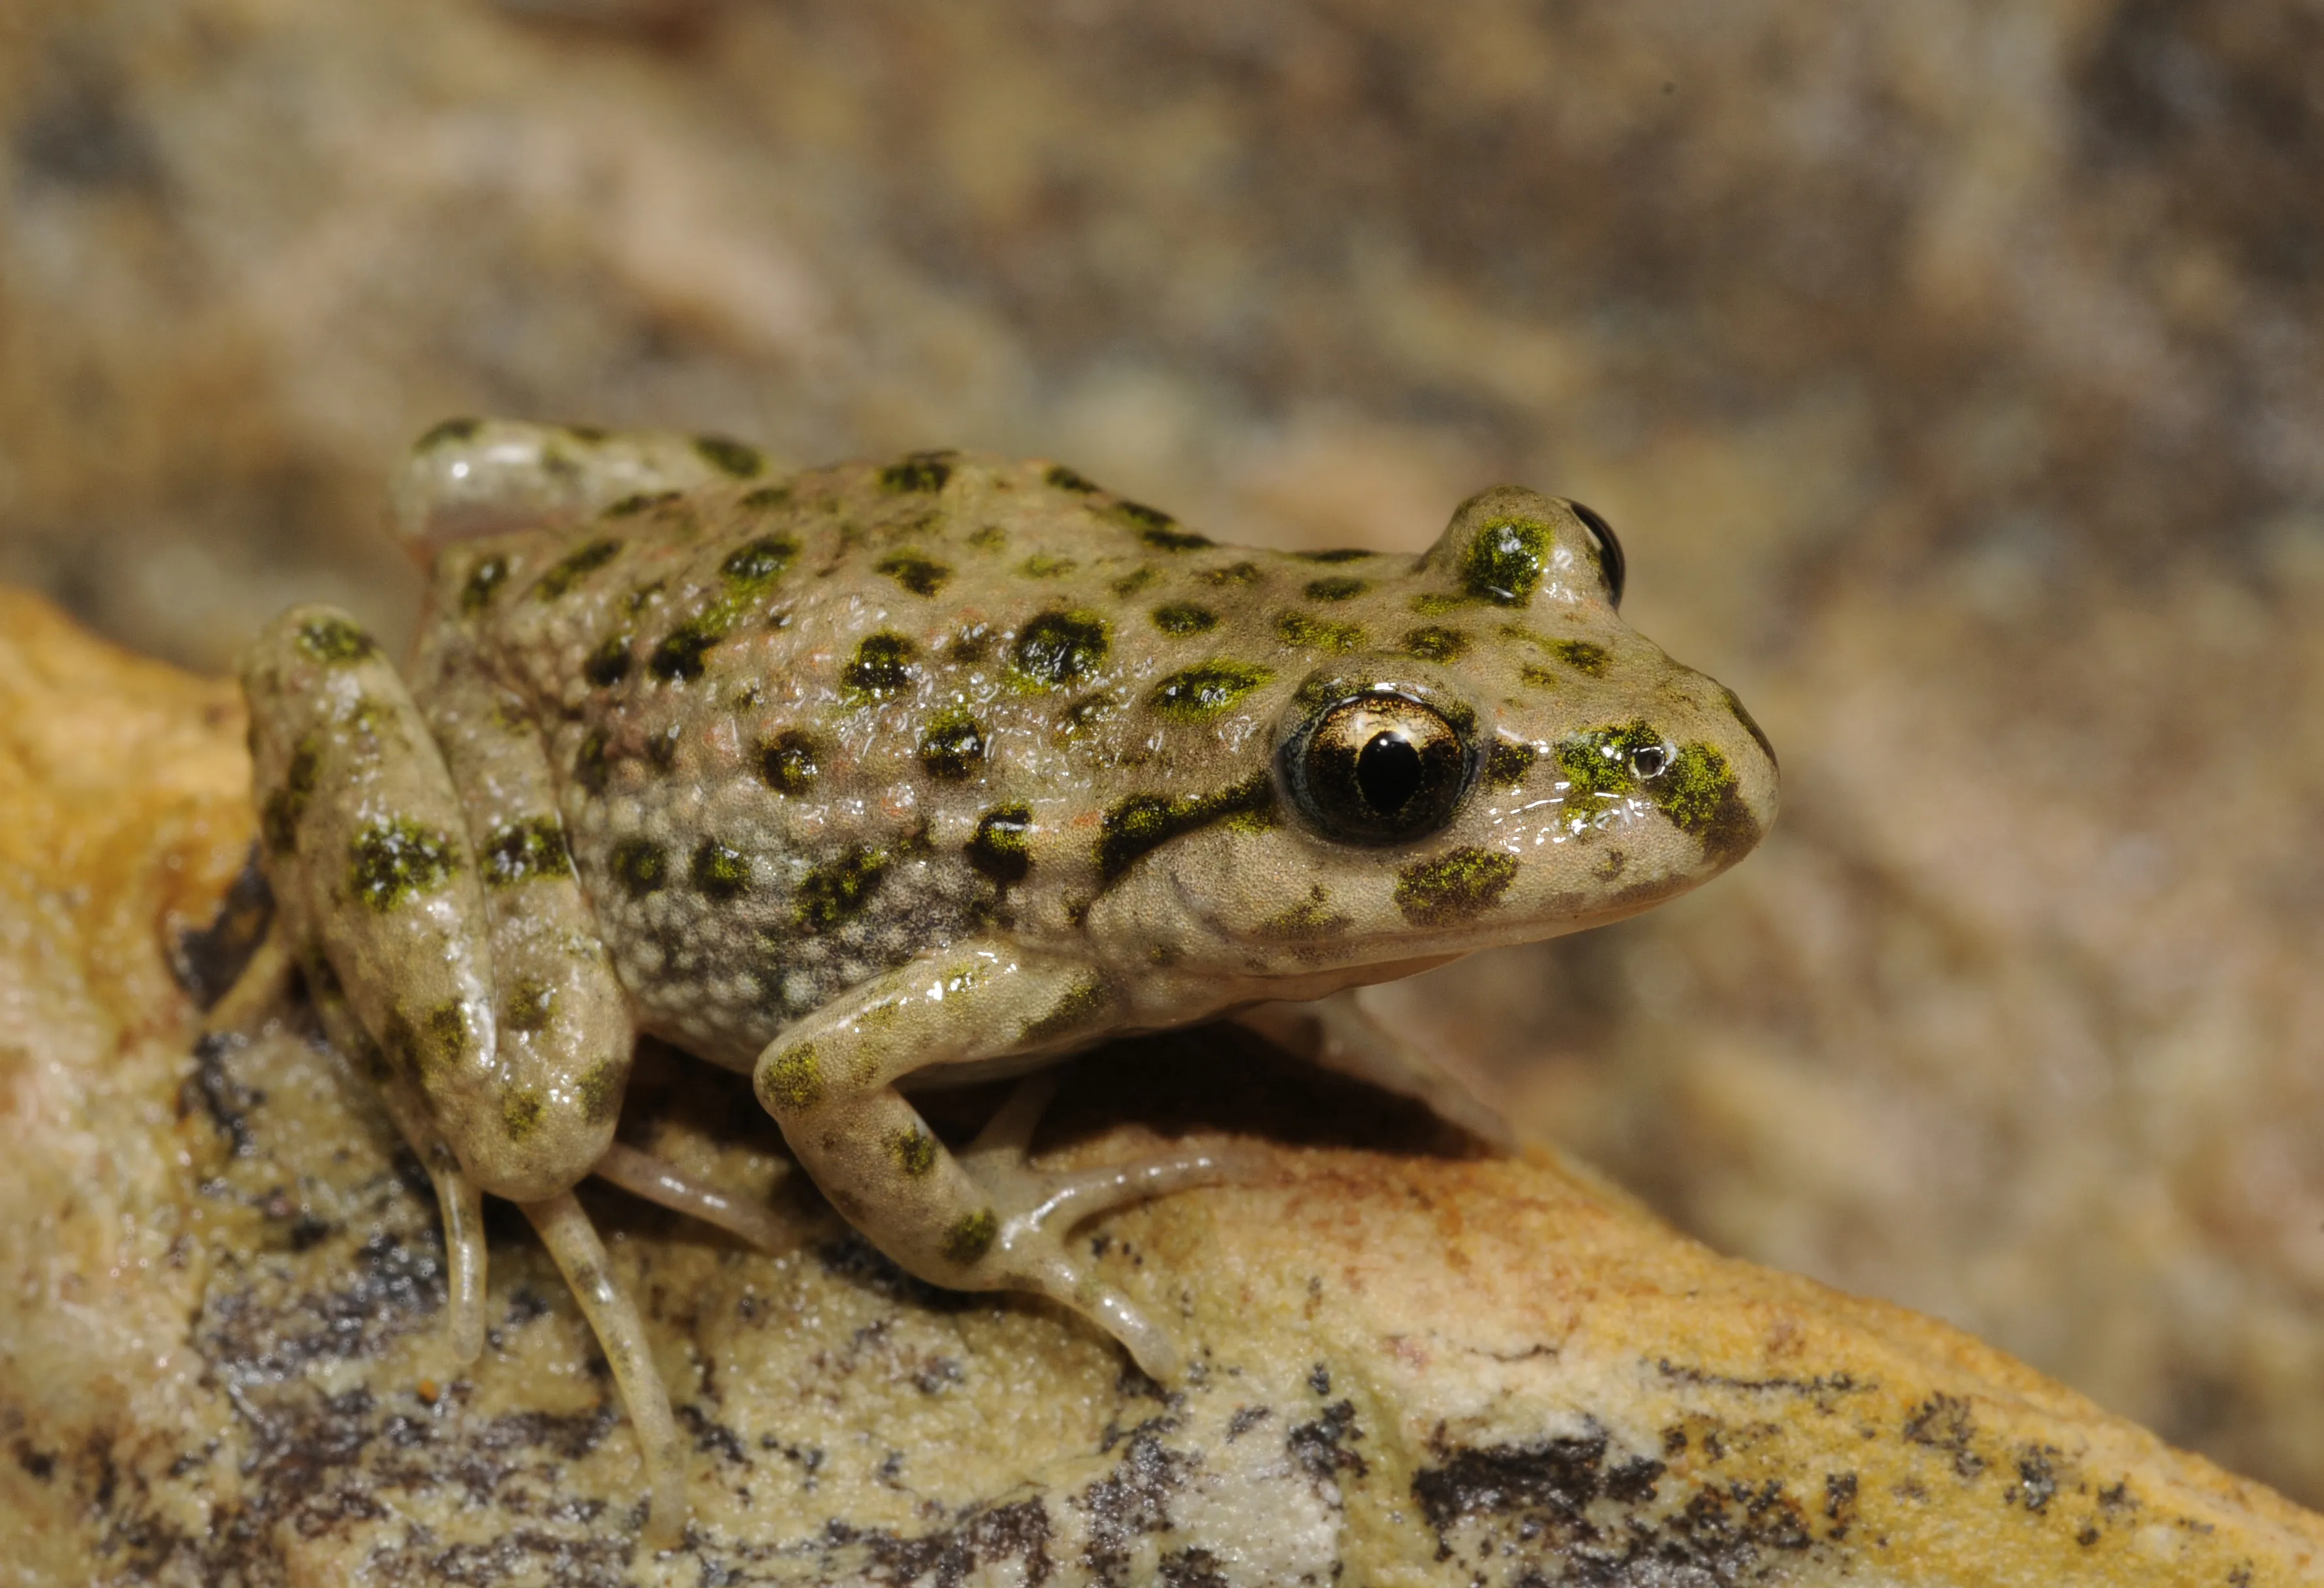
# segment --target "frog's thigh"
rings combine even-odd
[[[934,1282],[961,1288],[1034,1289],[1080,1311],[1122,1342],[1150,1373],[1172,1373],[1177,1358],[1167,1336],[1126,1299],[1089,1277],[1063,1239],[1074,1221],[1109,1206],[1187,1186],[1254,1175],[1252,1156],[1231,1148],[1189,1146],[1134,1164],[1052,1175],[1024,1167],[1023,1148],[1032,1111],[1010,1109],[1010,1140],[981,1140],[966,1166],[934,1136],[894,1083],[917,1070],[1061,1044],[1103,1029],[1115,1003],[1111,990],[1084,964],[1024,956],[1001,945],[968,945],[924,957],[856,989],[843,1003],[797,1021],[761,1055],[753,1084],[805,1168],[844,1214],[900,1265]]]
[[[423,562],[444,544],[547,524],[584,521],[628,498],[728,482],[770,481],[778,477],[757,450],[721,438],[659,431],[604,431],[584,428],[497,420],[449,421],[429,431],[415,444],[391,486],[394,533]]]
[[[517,699],[500,691],[456,647],[429,654],[427,717],[473,840],[493,976],[497,1048],[488,1107],[466,1113],[453,1140],[465,1164],[487,1190],[521,1201],[539,1200],[567,1189],[588,1173],[611,1141],[628,1078],[635,1035],[630,1009],[574,870],[542,740]]]

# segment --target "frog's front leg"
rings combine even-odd
[[[1258,1177],[1268,1160],[1259,1149],[1231,1143],[1189,1145],[1125,1165],[1055,1173],[1031,1168],[1026,1149],[1047,1090],[1043,1077],[1027,1084],[973,1145],[957,1157],[938,1141],[896,1083],[929,1067],[1067,1048],[1112,1023],[1117,996],[1085,963],[1029,955],[993,941],[956,946],[863,983],[837,1003],[795,1022],[762,1052],[755,1066],[754,1088],[808,1172],[839,1211],[891,1258],[921,1279],[954,1288],[1034,1290],[1084,1314],[1126,1346],[1143,1370],[1159,1380],[1176,1377],[1183,1359],[1169,1334],[1128,1298],[1102,1283],[1066,1249],[1065,1235],[1079,1220],[1128,1202],[1192,1186]]]

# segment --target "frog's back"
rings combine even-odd
[[[996,926],[1018,937],[1070,937],[1102,881],[1096,839],[1109,800],[1128,780],[1166,797],[1205,781],[1201,752],[1158,764],[1168,725],[1134,704],[1172,669],[1208,664],[1231,689],[1234,614],[1199,598],[1271,582],[1260,562],[1314,572],[1295,558],[1213,547],[1158,512],[1110,496],[1063,466],[925,453],[901,459],[619,499],[580,524],[453,544],[437,560],[437,604],[540,727],[558,783],[568,844],[616,964],[649,1028],[714,1059],[745,1066],[780,1026],[914,955]]]

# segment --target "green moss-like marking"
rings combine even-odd
[[[1278,638],[1286,644],[1333,653],[1343,653],[1359,648],[1365,643],[1365,632],[1360,624],[1321,619],[1296,610],[1279,614],[1275,627]]]
[[[925,597],[935,596],[952,577],[953,569],[916,551],[903,550],[890,554],[875,565],[875,571],[892,579],[909,593]]]
[[[951,452],[915,452],[881,470],[880,480],[884,488],[898,493],[936,493],[943,489],[953,471]]]
[[[1311,580],[1304,588],[1304,596],[1309,599],[1325,602],[1337,602],[1353,598],[1370,588],[1369,581],[1342,576]]]
[[[1118,597],[1128,599],[1152,585],[1161,577],[1158,568],[1151,565],[1141,565],[1129,573],[1114,580],[1108,588]]]
[[[623,542],[618,539],[602,538],[586,543],[544,572],[532,586],[533,598],[544,602],[562,597],[590,573],[610,563],[622,550]]]
[[[1040,688],[1060,688],[1084,679],[1102,666],[1110,652],[1110,629],[1103,616],[1088,611],[1052,611],[1035,615],[1020,631],[1012,652],[1012,668],[1020,679]]]
[[[794,898],[794,910],[800,928],[814,934],[834,931],[862,912],[880,886],[893,858],[881,849],[859,846],[807,872],[799,882]]]
[[[366,660],[377,654],[377,645],[359,626],[343,618],[328,617],[315,620],[300,626],[297,637],[298,647],[315,659],[329,665],[345,665]]]
[[[763,1107],[778,1116],[811,1108],[824,1099],[825,1088],[818,1056],[812,1043],[799,1043],[780,1050],[758,1072],[756,1090]]]
[[[284,784],[268,795],[262,809],[262,833],[269,852],[285,856],[296,852],[298,826],[317,786],[319,765],[319,749],[311,735],[300,741],[286,766]]]
[[[1093,976],[1077,982],[1065,992],[1049,1011],[1026,1025],[1019,1035],[1020,1044],[1036,1045],[1064,1038],[1086,1029],[1105,1011],[1110,1002],[1104,983]]]
[[[383,913],[410,897],[430,892],[444,885],[459,868],[457,846],[448,836],[399,817],[372,825],[357,834],[350,844],[348,885],[354,898],[371,909]]]
[[[632,667],[632,636],[626,632],[609,636],[594,650],[584,662],[583,670],[585,678],[593,687],[603,688],[613,686],[628,676]]]
[[[448,443],[463,443],[473,439],[481,429],[482,420],[472,417],[457,417],[442,420],[423,433],[414,443],[412,449],[415,453],[422,453]]]
[[[737,479],[751,479],[764,472],[767,461],[759,450],[745,444],[715,435],[702,435],[694,438],[693,446],[697,455],[724,473]]]
[[[1267,668],[1219,658],[1182,670],[1161,680],[1148,695],[1148,703],[1156,712],[1167,717],[1185,721],[1202,721],[1228,709],[1273,677]]]
[[[489,885],[504,888],[539,878],[572,876],[572,869],[563,829],[558,817],[549,815],[531,817],[499,827],[488,836],[481,859],[482,874]]]
[[[918,743],[918,758],[928,774],[943,781],[959,782],[970,778],[981,768],[987,752],[987,742],[982,726],[967,709],[956,707],[944,711],[932,719]]]
[[[738,596],[754,595],[772,585],[791,565],[800,550],[798,541],[788,535],[772,534],[755,538],[734,549],[720,564],[721,579]]]
[[[1205,632],[1216,626],[1219,620],[1215,613],[1197,604],[1176,601],[1155,608],[1150,617],[1156,628],[1167,634],[1184,636]]]
[[[1019,570],[1024,577],[1039,579],[1063,577],[1074,572],[1080,565],[1078,559],[1043,553],[1038,553],[1025,559]]]
[[[1740,797],[1739,783],[1724,755],[1712,745],[1696,742],[1681,746],[1661,775],[1646,783],[1652,799],[1676,827],[1702,841],[1707,860],[1720,861],[1738,857],[1755,845],[1762,833],[1757,818]]]
[[[982,815],[974,834],[964,848],[965,856],[973,868],[1003,888],[1022,882],[1032,867],[1030,839],[1032,821],[1029,807],[1022,803],[993,807]]]
[[[843,668],[843,682],[858,696],[882,700],[909,690],[915,683],[910,667],[918,652],[913,642],[902,634],[882,631],[868,636],[860,642],[853,659]]]
[[[632,898],[642,898],[662,889],[668,881],[668,856],[665,847],[655,840],[635,836],[621,840],[613,846],[610,858],[614,881]]]
[[[429,1009],[415,1025],[401,1009],[391,1010],[383,1033],[389,1054],[401,1060],[409,1072],[422,1076],[438,1073],[462,1063],[471,1050],[472,1042],[468,1013],[466,1005],[455,999]]]
[[[544,1110],[542,1100],[537,1091],[527,1087],[510,1091],[502,1101],[502,1120],[505,1135],[512,1143],[522,1143],[539,1130]]]
[[[1485,774],[1487,781],[1495,787],[1513,788],[1521,783],[1537,759],[1540,752],[1533,743],[1506,737],[1495,737],[1488,754]]]
[[[747,854],[714,838],[705,838],[696,847],[690,864],[690,875],[694,889],[713,900],[725,902],[740,897],[752,884],[752,865]]]
[[[942,1254],[950,1261],[964,1268],[973,1265],[988,1252],[998,1235],[998,1218],[993,1209],[986,1208],[959,1218],[945,1233]]]
[[[1641,720],[1572,735],[1558,744],[1556,753],[1561,772],[1571,786],[1565,800],[1568,817],[1587,817],[1592,800],[1624,797],[1636,789],[1640,780],[1633,763],[1639,751],[1652,751],[1659,755],[1664,742],[1660,732]]]
[[[1466,651],[1470,642],[1467,635],[1462,631],[1438,625],[1426,625],[1406,631],[1400,642],[1404,653],[1420,660],[1448,663],[1458,660]]]
[[[602,1124],[615,1117],[619,1111],[627,1077],[628,1063],[625,1058],[609,1057],[590,1067],[580,1078],[576,1089],[581,1103],[585,1122],[593,1125]]]
[[[1462,559],[1461,575],[1471,596],[1503,605],[1523,605],[1530,600],[1538,584],[1554,542],[1554,529],[1538,520],[1511,517],[1490,521],[1477,531]]]
[[[619,520],[633,517],[680,500],[681,494],[674,489],[660,492],[634,494],[617,499],[603,509],[599,515],[602,520]]]
[[[1093,854],[1101,878],[1110,882],[1122,875],[1138,859],[1174,839],[1239,816],[1271,817],[1275,799],[1271,777],[1262,771],[1230,787],[1205,795],[1184,796],[1137,795],[1120,801],[1104,815]]]
[[[1044,476],[1047,483],[1056,488],[1081,494],[1097,494],[1101,488],[1074,469],[1063,465],[1053,465]]]
[[[899,1173],[910,1179],[924,1178],[935,1168],[938,1156],[938,1147],[935,1138],[924,1131],[914,1128],[891,1132],[884,1141],[890,1160]]]
[[[1414,596],[1408,604],[1413,611],[1424,616],[1439,616],[1459,611],[1471,604],[1471,598],[1462,595],[1435,591],[1423,591]]]
[[[463,585],[460,598],[460,605],[464,614],[474,614],[486,609],[512,571],[507,557],[495,555],[481,559],[471,571]]]
[[[813,786],[820,772],[821,750],[816,739],[803,731],[787,730],[761,743],[756,752],[761,776],[770,788],[784,795],[796,796],[805,793]]]
[[[603,793],[610,780],[611,767],[608,738],[604,729],[591,729],[584,737],[576,750],[573,774],[576,783],[592,795]]]
[[[1264,572],[1255,561],[1244,560],[1230,564],[1202,569],[1194,576],[1199,582],[1213,587],[1255,586],[1264,581]]]
[[[1499,631],[1504,637],[1530,646],[1564,665],[1592,678],[1604,676],[1610,659],[1610,653],[1603,645],[1590,641],[1545,635],[1517,624],[1507,624]]]
[[[1323,564],[1339,564],[1370,559],[1383,554],[1370,549],[1345,548],[1299,551],[1291,554],[1299,559]]]
[[[1134,530],[1144,543],[1155,549],[1174,553],[1210,547],[1214,543],[1205,536],[1184,529],[1170,513],[1131,501],[1116,501],[1106,510],[1111,516]]]
[[[656,645],[648,660],[649,672],[668,682],[689,682],[698,679],[706,669],[706,656],[725,635],[731,626],[731,616],[725,612],[714,608],[683,622]]]
[[[1464,845],[1431,860],[1414,863],[1401,870],[1392,896],[1407,920],[1417,927],[1434,928],[1457,924],[1473,919],[1494,906],[1517,873],[1518,861],[1510,854]]]
[[[547,1029],[553,1011],[556,989],[539,980],[527,979],[519,982],[508,993],[501,1022],[505,1029],[518,1034],[536,1034]]]

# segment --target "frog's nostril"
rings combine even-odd
[[[1631,756],[1631,766],[1634,775],[1642,780],[1656,778],[1665,771],[1667,763],[1666,752],[1660,746],[1652,745],[1637,748]]]

